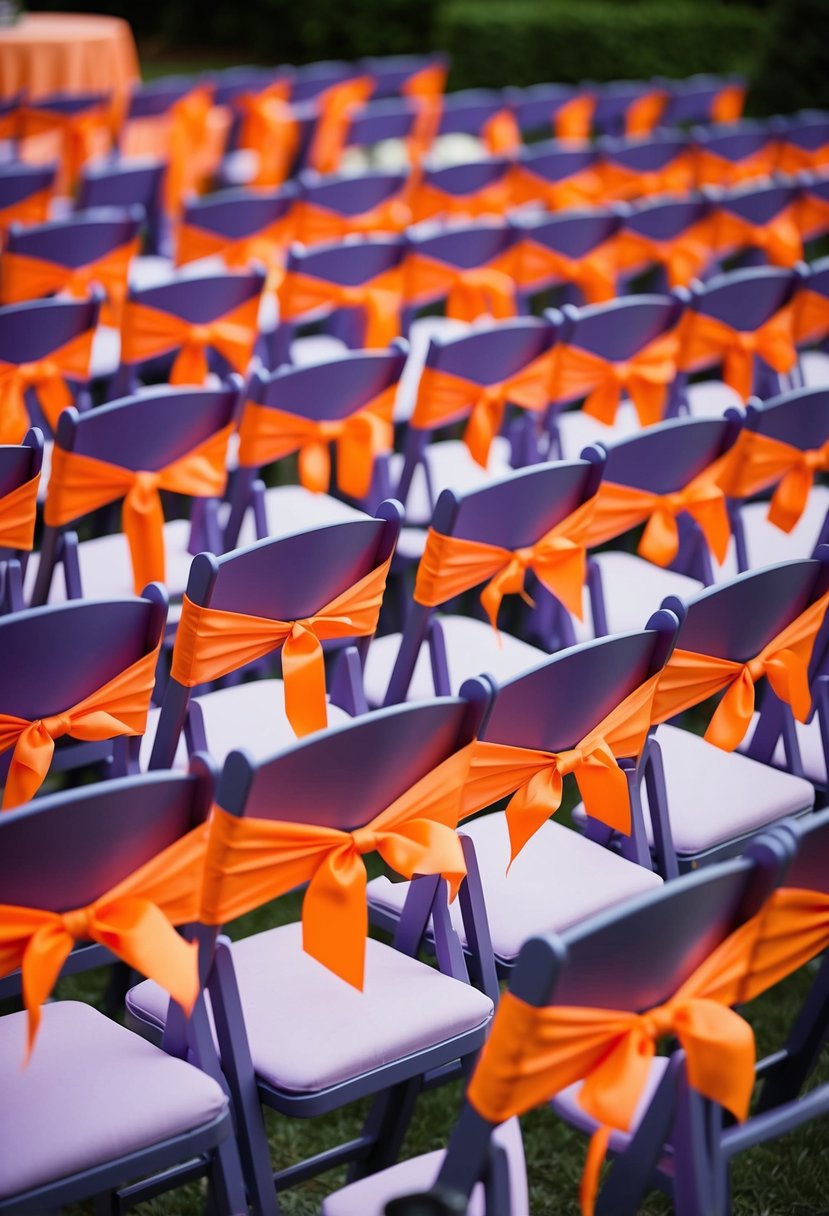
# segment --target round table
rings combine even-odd
[[[137,51],[129,24],[120,18],[92,15],[49,13],[25,13],[15,25],[0,28],[0,96],[12,96],[22,90],[34,100],[56,92],[80,93],[91,92],[111,92],[117,102],[123,101],[129,88],[140,79]]]

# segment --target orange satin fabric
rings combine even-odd
[[[793,204],[764,224],[756,225],[723,209],[719,211],[714,226],[715,241],[718,249],[740,248],[746,245],[763,250],[772,264],[789,268],[803,258],[803,247],[799,229],[795,219],[795,212]]]
[[[742,431],[718,480],[727,495],[738,498],[747,497],[775,485],[768,515],[769,521],[786,532],[791,532],[805,508],[816,473],[829,471],[829,439],[819,449],[803,450],[780,440],[753,431]]]
[[[704,736],[707,741],[727,751],[733,751],[742,740],[750,724],[755,704],[755,683],[766,675],[775,694],[790,706],[796,718],[802,722],[807,720],[811,706],[808,670],[815,639],[823,621],[829,599],[828,592],[809,607],[765,646],[754,659],[742,663],[676,648],[662,673],[653,708],[654,722],[662,722],[724,690],[725,694],[712,715]]]
[[[456,833],[462,786],[468,763],[468,748],[453,754],[404,793],[364,827],[348,832],[307,823],[233,817],[217,806],[212,815],[205,867],[201,920],[208,924],[223,924],[308,881],[302,912],[304,950],[354,988],[363,989],[367,923],[365,855],[375,851],[398,873],[408,880],[419,874],[440,874],[447,880],[453,899],[466,872],[460,841]]]
[[[293,208],[293,221],[295,228],[295,239],[307,246],[341,240],[352,234],[398,233],[404,231],[412,219],[408,203],[401,197],[391,197],[367,211],[356,214],[345,214],[328,207],[305,200],[298,201]]]
[[[630,834],[631,814],[627,779],[617,760],[621,758],[639,758],[650,728],[652,705],[658,677],[653,676],[627,696],[573,748],[556,753],[477,740],[472,745],[469,772],[464,785],[462,817],[466,817],[512,794],[506,813],[510,842],[510,865],[531,838],[561,805],[564,775],[572,772],[578,785],[587,813],[616,831]]]
[[[177,215],[181,209],[186,195],[200,190],[203,177],[214,167],[205,161],[205,152],[209,139],[208,126],[212,100],[212,87],[201,85],[176,101],[170,109],[167,155],[168,169],[164,185],[166,206],[169,215]]]
[[[500,431],[507,402],[536,413],[546,407],[551,354],[548,350],[512,376],[502,381],[487,385],[426,366],[421,375],[415,409],[410,423],[413,427],[427,429],[438,427],[465,416],[469,417],[464,439],[473,457],[482,467],[486,467],[492,441]]]
[[[448,69],[445,65],[438,63],[432,63],[414,72],[402,85],[400,91],[403,96],[410,97],[440,97],[445,90]]]
[[[620,232],[614,243],[614,252],[620,268],[629,269],[644,263],[655,262],[664,266],[667,271],[670,287],[685,286],[701,275],[712,256],[712,226],[710,220],[704,219],[672,239],[660,241],[631,230]]]
[[[531,202],[542,203],[550,212],[596,206],[601,202],[603,186],[600,174],[595,168],[586,168],[571,175],[552,181],[533,171],[531,165],[518,162],[512,166],[510,174],[513,206]]]
[[[661,194],[685,194],[693,188],[694,182],[693,162],[689,153],[682,153],[661,168],[649,171],[637,170],[611,160],[606,161],[602,166],[601,171],[607,201],[623,201]]]
[[[58,193],[68,194],[73,191],[84,165],[101,150],[108,151],[111,141],[111,116],[109,108],[105,105],[95,106],[74,114],[40,108],[30,108],[24,105],[20,110],[21,136],[23,141],[53,132],[59,133],[61,143]]]
[[[804,148],[794,143],[787,142],[784,134],[778,153],[777,171],[783,174],[794,175],[802,171],[821,172],[829,163],[829,144],[824,144],[814,149]]]
[[[0,498],[0,548],[7,548],[30,552],[34,546],[34,537],[37,509],[37,498],[41,475],[39,471],[35,476]]]
[[[319,112],[308,155],[308,166],[322,174],[333,173],[339,169],[341,157],[346,146],[352,111],[368,101],[374,90],[374,83],[369,76],[342,81],[329,87],[316,100]]]
[[[667,390],[676,377],[676,360],[679,349],[677,331],[672,331],[657,338],[628,360],[615,363],[575,345],[560,344],[556,346],[552,364],[551,396],[553,400],[566,401],[584,397],[584,411],[607,425],[612,425],[624,390],[628,393],[643,427],[662,421],[667,399]]]
[[[54,431],[61,412],[73,403],[74,397],[64,377],[88,380],[94,330],[89,329],[34,362],[18,364],[0,362],[0,444],[19,444],[30,426],[25,399],[26,390],[32,389],[35,393],[42,412],[50,428]]]
[[[526,599],[524,588],[525,575],[529,569],[571,613],[582,619],[582,594],[586,573],[586,546],[593,503],[591,499],[559,522],[535,543],[515,551],[498,546],[439,533],[430,528],[427,534],[426,546],[417,571],[414,599],[423,606],[436,607],[486,580],[487,585],[481,595],[482,604],[494,629],[503,596],[517,593]]]
[[[236,104],[242,115],[239,143],[240,147],[254,150],[258,156],[258,166],[252,185],[261,187],[281,185],[290,175],[299,149],[301,130],[293,112],[287,101],[290,87],[287,81],[278,81],[259,93],[245,95],[237,99]]]
[[[795,297],[793,317],[794,339],[797,345],[823,341],[829,332],[829,298],[821,293],[802,286]]]
[[[749,922],[756,930],[750,968],[742,986],[739,1001],[751,1000],[782,980],[824,951],[829,945],[829,896],[821,892],[804,889],[782,887],[774,891],[758,914]]]
[[[511,170],[478,190],[465,194],[451,194],[425,180],[417,182],[412,192],[413,221],[418,222],[440,216],[475,218],[487,214],[502,215],[512,203]]]
[[[829,230],[829,202],[818,195],[810,192],[807,184],[795,205],[795,213],[799,229],[805,240],[812,240]]]
[[[716,95],[711,104],[711,122],[716,123],[729,123],[736,122],[742,115],[746,91],[744,85],[727,85]]]
[[[214,609],[195,604],[185,595],[172,658],[171,675],[179,683],[190,688],[219,678],[281,647],[286,713],[293,729],[300,736],[325,728],[327,721],[325,670],[321,642],[330,639],[371,635],[375,631],[391,561],[391,557],[307,618],[285,621]]]
[[[3,796],[2,810],[7,811],[33,798],[48,773],[54,751],[54,741],[66,735],[85,741],[105,740],[120,736],[135,736],[144,734],[155,677],[159,645],[75,705],[42,719],[31,721],[7,714],[0,714],[0,753],[14,747]]]
[[[355,286],[345,286],[296,271],[287,271],[278,288],[280,316],[283,320],[296,320],[318,309],[362,308],[366,315],[366,331],[364,346],[370,349],[386,348],[400,332],[400,272],[395,268]]]
[[[53,192],[52,188],[48,188],[33,193],[15,203],[0,209],[0,234],[4,234],[13,223],[17,223],[27,226],[41,223],[47,220]]]
[[[331,480],[330,444],[335,442],[337,449],[337,483],[342,492],[356,499],[363,499],[370,490],[375,459],[379,454],[390,451],[393,445],[392,419],[397,385],[392,385],[349,415],[340,419],[319,421],[249,401],[245,406],[240,427],[239,462],[241,466],[259,467],[299,451],[299,480],[305,488],[317,493],[329,491]]]
[[[159,493],[162,489],[194,497],[212,497],[223,493],[226,480],[226,454],[228,442],[233,429],[232,425],[224,428],[161,469],[137,471],[55,446],[44,516],[46,526],[59,527],[123,496],[122,525],[128,542],[137,595],[149,582],[165,580],[164,517]]]
[[[732,388],[746,401],[751,396],[755,354],[780,373],[789,372],[797,360],[792,331],[792,309],[789,305],[782,308],[764,324],[754,331],[739,331],[713,317],[697,312],[687,311],[679,325],[679,365],[682,370],[693,371],[713,362],[723,362],[723,381]]]
[[[446,316],[470,322],[482,314],[488,314],[497,319],[505,319],[515,315],[514,281],[511,273],[514,259],[513,251],[509,250],[497,256],[489,264],[468,268],[459,267],[417,251],[409,252],[403,266],[403,294],[406,301],[413,304],[428,301],[437,296],[447,295]]]
[[[625,118],[625,133],[627,137],[631,137],[649,135],[657,126],[664,110],[668,99],[667,93],[661,90],[654,90],[636,99],[628,106]]]
[[[137,363],[178,350],[169,378],[169,384],[204,384],[209,372],[207,349],[212,348],[219,352],[234,369],[244,375],[250,362],[258,331],[259,296],[255,295],[235,308],[209,322],[202,324],[191,323],[175,315],[128,299],[124,308],[121,357],[125,363]]]
[[[572,98],[560,106],[553,115],[552,123],[555,138],[565,140],[585,140],[590,139],[593,116],[596,106],[596,98],[588,94],[584,94]]]
[[[75,267],[12,251],[5,251],[0,259],[0,299],[4,305],[42,298],[58,292],[65,292],[77,298],[87,298],[92,284],[98,284],[106,291],[108,308],[102,318],[105,323],[118,324],[127,290],[127,279],[132,259],[138,255],[140,243],[137,238],[111,250],[97,260]]]
[[[679,548],[677,517],[686,511],[699,526],[710,550],[720,564],[724,561],[730,537],[730,526],[724,492],[716,481],[723,464],[721,460],[711,465],[677,492],[661,495],[634,487],[603,481],[596,495],[587,530],[586,544],[591,547],[604,543],[643,523],[646,525],[637,548],[638,555],[662,567],[667,567],[676,558]]]
[[[740,160],[733,161],[704,147],[696,148],[696,170],[697,186],[716,185],[724,187],[732,186],[759,178],[769,176],[774,172],[775,162],[775,153],[772,146],[768,145]]]
[[[207,257],[220,256],[229,269],[245,269],[254,261],[258,261],[268,268],[280,264],[285,251],[293,236],[293,225],[291,216],[287,215],[257,232],[234,240],[216,232],[191,224],[181,223],[177,229],[176,264],[180,266]]]
[[[172,927],[196,920],[199,908],[199,878],[205,850],[208,829],[204,824],[182,837],[90,904],[60,913],[22,906],[0,905],[0,977],[21,968],[23,996],[28,1015],[27,1061],[32,1051],[41,1018],[40,1007],[48,998],[76,941],[97,941],[131,967],[157,982],[190,1014],[199,992],[197,943],[188,943]]]
[[[521,134],[514,116],[509,109],[505,108],[492,115],[484,124],[481,133],[481,137],[489,153],[494,156],[503,155],[514,155],[522,145]]]
[[[616,270],[613,241],[608,241],[577,258],[568,256],[533,239],[531,234],[527,232],[519,241],[515,250],[515,279],[517,284],[526,289],[545,285],[551,275],[564,282],[576,285],[582,292],[587,303],[598,303],[612,300],[616,294]]]

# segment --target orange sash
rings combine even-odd
[[[741,433],[737,442],[731,452],[719,478],[723,491],[731,497],[744,498],[776,485],[768,513],[769,520],[783,531],[791,532],[801,516],[813,484],[815,473],[829,470],[829,439],[819,449],[803,450],[785,442],[760,433],[746,430]]]
[[[22,968],[22,991],[28,1015],[27,1061],[31,1054],[41,1019],[40,1007],[48,998],[76,941],[97,941],[131,967],[157,982],[190,1014],[199,992],[197,943],[188,943],[172,927],[194,921],[198,916],[199,875],[205,852],[207,825],[202,825],[179,839],[89,905],[61,913],[20,906],[0,905],[0,976]]]
[[[487,214],[503,215],[512,203],[511,171],[475,191],[465,194],[455,194],[447,192],[425,180],[418,181],[412,193],[412,208],[414,221],[418,222],[442,215],[473,218]]]
[[[829,202],[818,195],[811,193],[807,184],[800,197],[795,204],[795,213],[798,226],[804,240],[812,240],[826,232],[829,227]]]
[[[448,68],[443,64],[432,63],[416,71],[401,85],[400,92],[404,97],[440,97],[445,89]]]
[[[717,248],[726,249],[748,245],[764,250],[770,262],[783,267],[790,267],[803,258],[803,245],[795,217],[794,206],[787,208],[765,224],[756,225],[724,209],[718,211],[714,231]]]
[[[480,135],[489,153],[494,156],[504,155],[509,156],[515,154],[522,144],[521,134],[514,116],[509,109],[504,108],[491,116],[485,122]]]
[[[83,380],[88,378],[94,330],[88,329],[33,363],[14,364],[0,362],[0,444],[20,444],[29,426],[29,418],[24,395],[29,388],[34,390],[44,417],[52,431],[56,429],[58,419],[63,410],[73,404],[74,397],[64,378],[68,376]]]
[[[307,953],[355,988],[363,989],[366,935],[368,928],[364,856],[376,850],[395,871],[408,879],[420,874],[441,874],[448,882],[453,899],[466,872],[461,846],[455,830],[460,810],[460,797],[470,749],[455,753],[410,788],[368,824],[350,833],[308,823],[235,817],[215,806],[207,845],[201,921],[217,925],[233,919],[305,883],[309,882],[302,909],[303,947]]]
[[[477,740],[472,744],[470,768],[464,786],[463,819],[511,794],[506,811],[511,850],[510,866],[530,839],[560,806],[565,774],[574,774],[588,814],[615,830],[629,835],[631,826],[630,802],[626,777],[616,758],[639,758],[650,728],[653,699],[659,676],[653,676],[624,699],[572,749],[556,753]]]
[[[668,94],[661,90],[654,90],[636,99],[628,106],[625,117],[625,133],[627,137],[632,137],[649,135],[657,126],[664,110],[668,99]]]
[[[562,104],[555,112],[553,116],[553,128],[556,139],[564,140],[585,140],[590,139],[593,116],[596,106],[596,98],[588,93],[574,97]]]
[[[362,308],[366,315],[366,332],[364,347],[371,349],[386,348],[400,332],[400,272],[395,268],[355,286],[345,286],[296,271],[287,271],[278,288],[280,316],[283,320],[295,320],[320,308]]]
[[[496,1124],[552,1098],[574,1082],[585,1081],[577,1101],[600,1124],[591,1141],[581,1185],[581,1208],[585,1216],[593,1213],[599,1174],[612,1128],[628,1132],[649,1074],[659,1038],[675,1035],[685,1052],[690,1086],[743,1121],[747,1117],[754,1080],[755,1048],[752,1027],[728,1006],[736,1000],[750,959],[751,936],[744,933],[745,926],[725,940],[695,971],[668,1002],[640,1014],[622,1010],[568,1006],[534,1007],[507,992],[502,996],[492,1029],[466,1094],[471,1105],[485,1119]]]
[[[554,181],[548,179],[533,171],[531,165],[518,161],[511,167],[510,176],[514,205],[530,202],[539,202],[552,212],[597,206],[601,199],[603,187],[601,176],[595,168],[586,168],[571,175]]]
[[[0,209],[0,233],[5,233],[12,223],[19,223],[26,226],[42,223],[47,220],[53,192],[51,186],[33,193],[10,205]]]
[[[735,161],[716,153],[705,147],[697,147],[696,152],[696,174],[698,187],[709,185],[732,186],[762,177],[770,176],[774,171],[774,151],[766,145],[743,159]]]
[[[693,163],[689,153],[683,152],[659,169],[649,171],[637,170],[611,160],[604,163],[601,171],[607,200],[623,201],[661,194],[683,195],[693,188],[694,180]]]
[[[702,274],[712,255],[712,226],[710,220],[704,219],[673,238],[660,241],[631,230],[625,230],[618,235],[614,244],[614,250],[618,264],[623,269],[629,269],[644,263],[655,262],[665,267],[671,287],[685,286]]]
[[[401,197],[391,197],[367,211],[356,214],[343,214],[331,208],[304,200],[297,201],[293,210],[293,219],[295,227],[295,239],[308,246],[341,240],[352,234],[398,233],[404,231],[411,221],[411,213],[408,203]]]
[[[739,997],[740,1002],[752,999],[782,980],[824,951],[829,945],[829,896],[817,891],[784,887],[774,891],[764,906],[751,922],[757,930],[750,968]]]
[[[534,544],[514,551],[498,546],[439,533],[430,528],[427,534],[426,546],[417,571],[414,599],[423,606],[436,607],[486,580],[487,585],[481,595],[481,601],[493,627],[497,631],[497,618],[503,596],[518,593],[527,600],[523,582],[529,569],[571,613],[582,619],[582,592],[586,575],[585,547],[593,501],[591,499],[558,523]]]
[[[109,306],[109,316],[101,319],[117,326],[127,289],[127,281],[131,260],[138,255],[140,243],[137,238],[111,250],[97,260],[75,267],[11,251],[4,252],[0,261],[0,298],[4,304],[17,303],[41,298],[63,291],[77,298],[87,298],[91,284],[99,284],[106,292]]]
[[[411,425],[416,428],[429,429],[447,424],[459,417],[469,415],[464,439],[474,459],[483,467],[487,466],[491,443],[500,431],[507,402],[534,412],[544,409],[547,404],[551,352],[547,351],[509,378],[487,385],[426,366],[421,375]]]
[[[171,675],[179,683],[189,688],[215,680],[269,653],[281,645],[286,714],[297,735],[301,736],[327,727],[325,672],[321,642],[330,639],[371,635],[376,628],[391,558],[386,560],[311,616],[293,621],[284,621],[209,608],[195,604],[185,595],[173,653]]]
[[[260,298],[257,294],[235,308],[207,323],[201,324],[192,323],[172,314],[128,299],[125,304],[122,334],[122,360],[126,363],[138,363],[179,349],[170,374],[169,383],[173,385],[187,384],[202,385],[208,377],[207,347],[211,347],[220,353],[235,370],[243,374],[247,371],[257,335]]]
[[[121,736],[135,736],[144,734],[155,677],[159,645],[77,704],[57,714],[33,721],[6,714],[0,714],[0,753],[15,747],[4,789],[2,809],[7,811],[33,798],[48,773],[54,751],[54,741],[66,735],[86,741],[99,741]]]
[[[375,460],[379,454],[390,451],[393,445],[392,419],[397,385],[392,385],[353,413],[341,419],[318,421],[248,401],[243,412],[240,428],[239,462],[241,466],[260,467],[299,450],[299,479],[304,488],[316,493],[328,492],[331,480],[330,443],[337,444],[337,483],[342,492],[356,499],[362,499],[369,493]]]
[[[661,495],[634,487],[603,481],[596,495],[587,531],[586,544],[591,547],[604,543],[645,522],[646,526],[636,549],[640,556],[662,567],[667,567],[677,556],[679,545],[677,518],[682,512],[687,512],[699,526],[710,550],[720,564],[724,561],[730,537],[730,527],[724,492],[716,481],[723,463],[719,459],[694,478],[683,488],[673,493]]]
[[[293,221],[289,214],[256,232],[236,240],[193,224],[181,223],[177,228],[176,264],[180,266],[206,257],[219,256],[230,269],[245,269],[255,260],[270,268],[281,262],[284,252],[293,236]]]
[[[40,108],[21,107],[22,140],[54,132],[59,133],[61,141],[60,193],[71,194],[83,167],[100,149],[100,140],[110,132],[110,118],[106,105],[99,105],[74,114]]]
[[[235,103],[242,116],[239,143],[240,147],[253,149],[258,155],[258,170],[252,184],[260,187],[281,185],[291,174],[300,143],[300,128],[291,108],[287,103],[290,87],[287,81],[277,81],[261,92],[240,96]]]
[[[515,315],[514,283],[511,273],[514,258],[512,250],[507,250],[482,267],[462,268],[416,251],[409,253],[403,265],[403,290],[406,301],[414,304],[441,295],[447,295],[446,316],[469,322],[486,313],[497,319],[505,319]]]
[[[519,240],[516,251],[516,282],[522,287],[531,289],[537,284],[543,285],[551,275],[579,287],[588,303],[599,303],[614,299],[616,292],[616,269],[614,261],[614,243],[609,241],[576,258],[552,249],[536,240],[528,233]]]
[[[829,332],[829,299],[826,295],[803,286],[799,290],[795,298],[793,316],[794,339],[797,345],[823,341]]]
[[[174,103],[170,110],[168,169],[165,181],[165,200],[169,215],[178,215],[186,194],[196,191],[201,184],[201,178],[208,168],[204,162],[204,151],[209,139],[208,126],[212,100],[212,87],[200,85]]]
[[[341,157],[347,141],[352,111],[365,103],[370,98],[375,86],[370,77],[366,76],[343,81],[331,86],[316,98],[319,113],[308,155],[308,166],[322,174],[333,173],[339,169]]]
[[[718,124],[731,123],[738,121],[742,114],[746,91],[744,86],[737,84],[732,84],[725,87],[717,93],[711,104],[711,121]]]
[[[149,582],[165,580],[164,517],[159,493],[161,489],[195,497],[211,497],[222,493],[226,480],[226,449],[234,426],[228,425],[160,470],[133,470],[56,446],[44,512],[45,523],[51,527],[59,527],[123,496],[122,525],[128,541],[137,595]]]
[[[662,420],[665,408],[668,387],[676,377],[676,359],[679,348],[677,331],[662,334],[627,361],[615,363],[575,345],[558,344],[552,362],[552,399],[564,401],[585,397],[583,410],[607,425],[612,425],[624,390],[632,401],[642,426],[652,425]]]
[[[808,670],[812,650],[829,602],[829,591],[810,606],[766,645],[754,659],[742,663],[676,648],[662,673],[654,704],[654,722],[661,722],[725,689],[725,694],[713,714],[704,736],[707,741],[727,751],[733,751],[742,740],[750,724],[755,704],[755,685],[763,676],[767,677],[775,694],[790,706],[796,718],[802,722],[807,720],[811,705]]]
[[[756,330],[746,332],[737,330],[713,317],[697,312],[687,311],[680,324],[679,366],[682,370],[692,371],[713,361],[723,361],[723,381],[735,390],[745,402],[751,394],[753,381],[754,355],[758,356],[780,373],[788,372],[797,361],[792,332],[792,308],[788,304]]]
[[[26,551],[31,551],[34,546],[34,537],[37,509],[37,498],[41,475],[39,471],[35,476],[0,498],[0,547]]]

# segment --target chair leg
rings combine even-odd
[[[211,1157],[208,1173],[208,1194],[218,1216],[247,1216],[249,1209],[238,1151],[232,1137],[218,1145]]]
[[[367,1155],[354,1162],[349,1171],[348,1181],[352,1182],[387,1168],[396,1163],[410,1122],[415,1102],[421,1087],[420,1077],[416,1077],[393,1087],[376,1098],[369,1113],[363,1132],[371,1139],[372,1147]]]

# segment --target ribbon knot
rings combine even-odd
[[[367,855],[377,850],[378,844],[378,833],[369,825],[351,832],[351,837],[353,845],[357,852],[362,856]]]
[[[754,331],[735,331],[734,338],[734,346],[740,350],[749,353],[754,353],[757,348],[757,333]]]
[[[673,1034],[676,1027],[677,1011],[670,1003],[650,1009],[640,1020],[641,1027],[645,1034],[653,1044],[661,1038]],[[647,1051],[647,1044],[642,1044],[640,1051]]]
[[[47,717],[40,720],[39,725],[53,740],[60,738],[66,735],[70,732],[72,724],[71,717],[68,713],[64,713]],[[37,723],[32,724],[37,726]]]
[[[59,375],[59,370],[54,362],[47,360],[22,364],[18,368],[20,378],[26,387],[31,387],[45,380],[52,379]]]
[[[203,346],[210,343],[213,333],[213,328],[208,324],[197,324],[190,327],[189,336],[189,341],[196,345]]]
[[[558,770],[559,774],[563,776],[575,771],[584,764],[587,758],[587,753],[581,748],[577,747],[572,749],[567,749],[557,753],[556,762],[555,766]]]
[[[64,929],[76,941],[90,940],[90,928],[94,913],[93,908],[85,907],[68,911],[62,914],[60,918]]]

